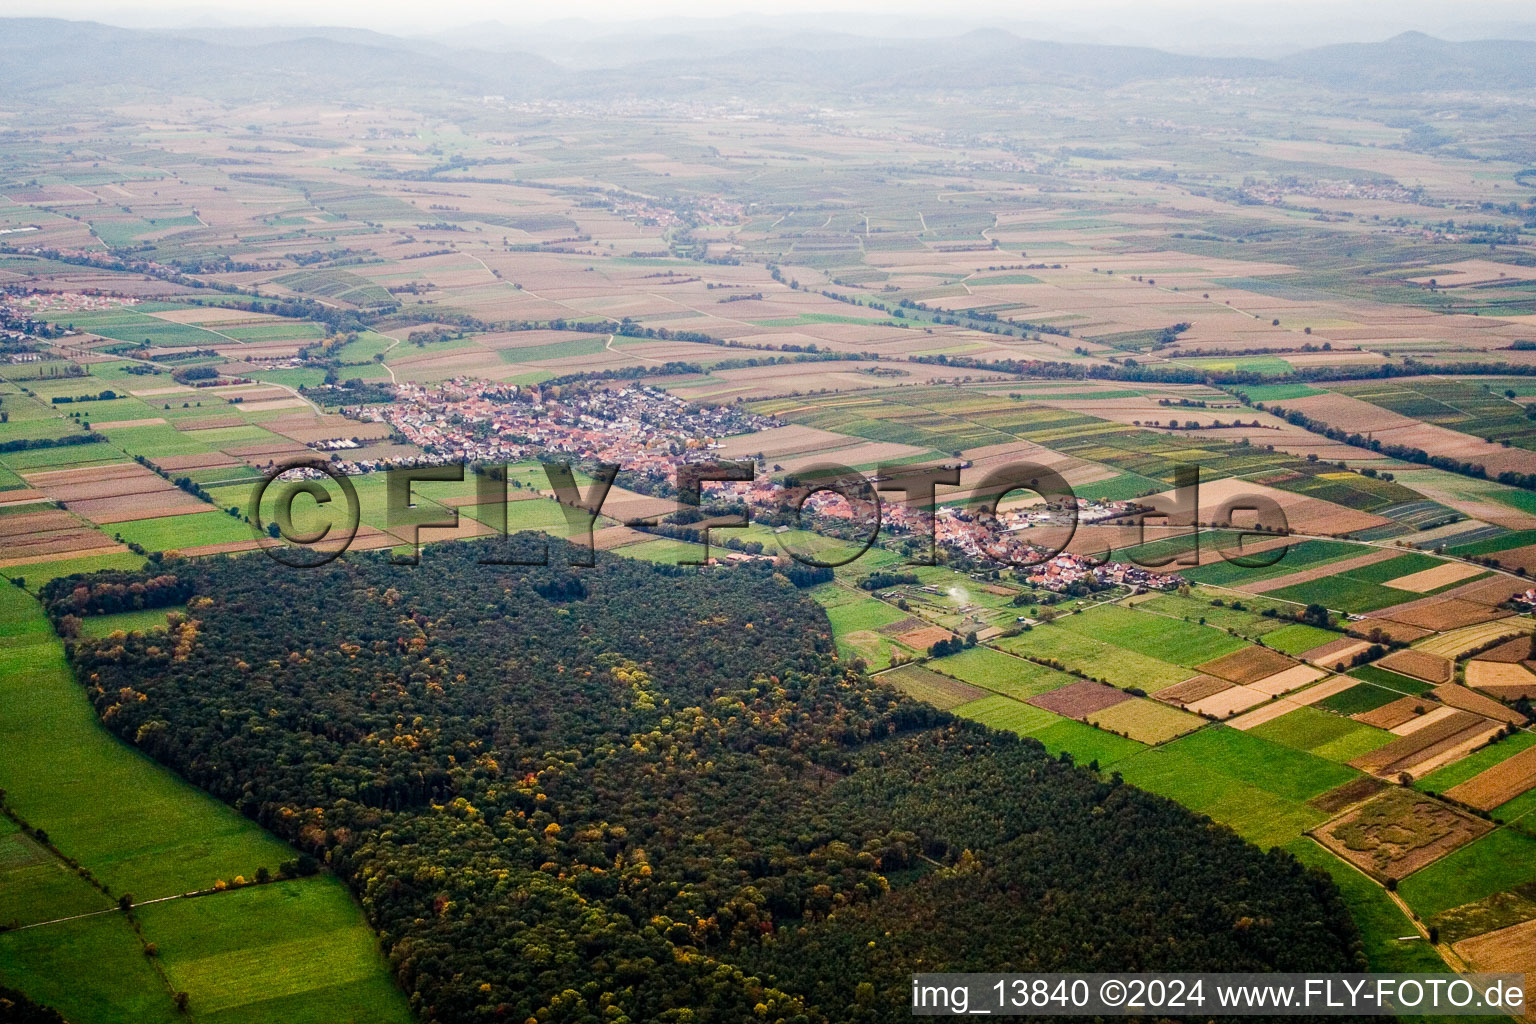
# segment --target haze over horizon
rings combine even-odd
[[[782,31],[829,32],[878,37],[952,36],[980,28],[1000,28],[1033,38],[1152,46],[1173,51],[1269,56],[1327,43],[1381,40],[1411,30],[1453,40],[1488,38],[1536,39],[1536,22],[1525,4],[1496,0],[1451,8],[1422,1],[1401,4],[1372,0],[1341,5],[1310,2],[1282,7],[1248,2],[1214,5],[1198,0],[1161,0],[1138,4],[1101,0],[1070,6],[975,0],[937,15],[927,4],[845,0],[832,10],[808,0],[783,0],[767,10],[756,0],[728,0],[724,3],[682,0],[647,5],[644,15],[613,0],[578,0],[561,6],[555,18],[548,8],[498,3],[494,0],[459,0],[426,8],[406,3],[365,4],[360,0],[274,0],[257,8],[219,4],[189,4],[182,0],[62,0],[21,0],[7,5],[7,16],[65,18],[139,29],[222,29],[242,27],[358,28],[400,35],[444,38],[473,46],[475,28],[529,32],[530,41],[593,37],[633,30],[645,35],[726,32],[757,24]]]

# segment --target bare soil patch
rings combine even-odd
[[[1096,727],[1150,745],[1160,744],[1200,728],[1204,723],[1201,718],[1147,699],[1134,698],[1110,706],[1089,716],[1088,722]]]
[[[1458,942],[1451,948],[1477,972],[1524,973],[1526,980],[1526,1011],[1523,1020],[1536,1021],[1536,948],[1536,918],[1525,922]]]
[[[145,468],[134,462],[120,462],[103,465],[23,473],[28,482],[39,488],[68,486],[72,484],[130,476],[139,476],[146,472]]]
[[[1338,675],[1307,688],[1286,698],[1292,703],[1303,706],[1314,704],[1351,688],[1359,683],[1353,677]]]
[[[1512,615],[1486,622],[1459,628],[1425,640],[1416,645],[1417,650],[1448,658],[1458,658],[1467,653],[1505,639],[1528,634],[1530,627],[1529,621]]]
[[[10,567],[27,565],[58,560],[61,555],[57,552],[36,552],[28,554],[18,554],[8,551],[0,558],[0,565]],[[125,545],[113,542],[99,543],[107,539],[98,535],[99,541],[97,546],[75,549],[68,552],[70,557],[76,558],[124,552],[128,550]]]
[[[1536,663],[1512,663],[1476,661],[1468,663],[1466,677],[1467,685],[1484,691],[1501,700],[1518,700],[1522,698],[1536,698],[1536,674],[1529,666]]]
[[[123,498],[109,498],[92,501],[72,503],[71,508],[87,519],[103,525],[169,516],[200,513],[212,510],[211,506],[174,488],[168,491],[149,495],[136,495]]]
[[[1410,649],[1394,652],[1379,660],[1378,664],[1382,667],[1415,678],[1434,683],[1448,682],[1453,676],[1453,665],[1448,659],[1432,654]]]
[[[1303,661],[1336,669],[1347,668],[1355,656],[1370,649],[1372,643],[1368,641],[1345,637],[1305,652],[1300,656]]]
[[[654,539],[652,535],[624,526],[614,526],[596,530],[593,534],[593,544],[596,550],[609,550]]]
[[[1362,776],[1335,789],[1322,794],[1308,801],[1309,806],[1329,814],[1335,814],[1347,808],[1363,802],[1385,789],[1388,784],[1370,776]]]
[[[62,530],[78,528],[83,524],[67,511],[56,509],[49,509],[44,511],[10,514],[0,518],[0,540],[9,543],[15,538]]]
[[[262,441],[249,444],[231,445],[224,449],[228,454],[248,461],[255,458],[310,452],[305,446],[291,441],[283,441],[275,438],[270,441]]]
[[[1424,697],[1414,696],[1405,696],[1380,707],[1353,715],[1354,720],[1382,729],[1393,730],[1409,722],[1426,714],[1437,706],[1435,702]]]
[[[222,415],[191,420],[187,419],[178,420],[174,427],[180,432],[193,432],[210,429],[220,429],[243,426],[248,422],[241,415]]]
[[[1523,715],[1493,699],[1475,692],[1463,686],[1448,684],[1435,687],[1432,693],[1448,706],[1471,712],[1498,721],[1519,726],[1524,725],[1526,721]]]
[[[1447,750],[1459,747],[1485,735],[1490,735],[1500,728],[1483,717],[1464,710],[1395,740],[1350,762],[1353,767],[1388,778],[1410,771]]]
[[[1511,614],[1477,602],[1442,595],[1409,602],[1376,611],[1375,617],[1405,623],[1435,632],[1466,626],[1506,616]]]
[[[880,675],[879,680],[895,686],[916,699],[925,701],[943,710],[949,710],[960,705],[989,695],[987,691],[948,676],[914,665],[904,665]]]
[[[1179,706],[1186,706],[1229,689],[1233,684],[1227,680],[1212,675],[1202,674],[1161,690],[1155,695],[1157,699]]]
[[[1502,551],[1492,556],[1500,567],[1507,569],[1523,569],[1528,573],[1536,573],[1536,544]]]
[[[1536,637],[1522,636],[1507,641],[1489,650],[1475,655],[1468,667],[1470,672],[1472,664],[1483,662],[1516,663],[1533,659],[1536,655]]]
[[[1256,647],[1248,647],[1197,666],[1202,673],[1228,680],[1237,684],[1249,684],[1295,667],[1299,662],[1271,649]]]
[[[1386,619],[1374,617],[1368,617],[1349,624],[1350,634],[1368,638],[1377,630],[1388,639],[1401,643],[1410,643],[1430,635],[1434,630]]]
[[[1399,736],[1407,736],[1459,714],[1458,709],[1433,701],[1424,714],[1417,716],[1394,727],[1388,731]]]
[[[92,430],[105,430],[160,425],[166,424],[166,420],[162,417],[150,417],[146,418],[95,422],[91,424]]]
[[[940,641],[952,639],[954,635],[951,631],[937,626],[927,626],[900,634],[895,638],[901,643],[916,650],[926,650]]]
[[[1498,575],[1488,579],[1476,581],[1452,589],[1438,596],[1492,606],[1496,606],[1505,602],[1512,596],[1522,592],[1530,586],[1529,581],[1514,578],[1504,575]]]
[[[860,438],[806,426],[791,425],[723,439],[717,451],[724,458],[739,458],[760,453],[771,462],[776,457],[815,452],[825,452],[859,443]]]
[[[1029,703],[1067,717],[1078,719],[1131,699],[1129,695],[1115,688],[1096,682],[1084,680],[1031,698]]]
[[[223,453],[208,453],[173,456],[164,456],[151,459],[154,465],[167,472],[181,471],[208,468],[224,468],[241,465],[239,461]]]
[[[1248,686],[1235,685],[1216,694],[1188,704],[1185,709],[1196,713],[1221,720],[1227,719],[1232,715],[1254,707],[1271,699],[1269,695]],[[1231,722],[1235,728],[1244,728],[1235,722]],[[1260,722],[1256,720],[1251,724],[1256,725]],[[1294,708],[1286,707],[1287,711]]]
[[[1479,810],[1490,811],[1536,787],[1536,746],[1522,751],[1466,781],[1446,791],[1446,795]]]

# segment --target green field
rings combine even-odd
[[[1410,875],[1398,884],[1399,895],[1422,917],[1427,917],[1536,879],[1536,839],[1508,828],[1500,828]]]
[[[144,567],[145,557],[126,551],[92,556],[66,557],[53,561],[31,563],[4,568],[3,575],[10,579],[22,578],[28,588],[34,590],[49,580],[82,572],[92,572],[108,569],[138,569]],[[110,538],[103,534],[103,544],[110,543]]]
[[[992,728],[1013,732],[1019,735],[1030,735],[1064,720],[1051,712],[999,695],[991,695],[959,706],[954,709],[956,714],[982,723]]]
[[[1138,687],[1151,692],[1179,682],[1193,674],[1188,669],[1095,638],[1082,632],[1056,624],[1037,627],[1013,637],[998,640],[996,645],[1005,650],[1035,658],[1051,659],[1088,677],[1103,679],[1113,685],[1124,687]]]
[[[251,541],[254,537],[250,523],[208,506],[209,511],[123,522],[111,525],[108,529],[112,534],[121,536],[124,541],[136,543],[148,551],[164,551],[231,542]]]
[[[1020,700],[1061,687],[1075,681],[1072,676],[987,647],[976,646],[930,663],[930,667],[980,687]]]
[[[1349,675],[1390,691],[1393,699],[1405,695],[1420,695],[1432,689],[1432,685],[1373,665],[1365,665],[1349,670]]]
[[[0,649],[0,692],[6,709],[0,720],[0,744],[8,753],[0,762],[0,785],[10,806],[27,821],[45,828],[53,841],[118,892],[130,892],[142,900],[209,886],[217,879],[252,874],[259,865],[273,869],[292,856],[292,850],[229,808],[105,733],[65,662],[62,645],[50,632],[25,632],[28,643]],[[0,591],[0,622],[47,628],[40,608],[26,593],[8,586]]]
[[[343,885],[331,876],[243,888],[197,899],[177,900],[138,909],[146,939],[158,944],[160,964],[174,987],[189,994],[189,1009],[198,1021],[220,1024],[340,1024],[344,1022],[407,1022],[413,1019],[403,994],[386,974],[376,940],[359,922],[359,912]]]
[[[1273,565],[1256,568],[1250,568],[1224,561],[1209,564],[1181,573],[1189,580],[1221,586],[1227,586],[1283,576],[1331,561],[1352,557],[1365,553],[1367,549],[1359,545],[1340,541],[1307,540],[1289,547],[1283,557]]]
[[[1356,771],[1321,758],[1226,727],[1214,726],[1148,750],[1117,765],[1127,782],[1166,796],[1231,827],[1260,846],[1286,844],[1329,817],[1304,802],[1359,776]]]
[[[41,471],[56,468],[64,468],[99,463],[119,463],[129,461],[121,450],[105,442],[92,442],[61,447],[36,449],[6,453],[0,456],[0,462],[13,471],[20,473]]]
[[[908,616],[894,607],[874,598],[864,598],[827,607],[827,613],[835,634],[839,636],[858,631],[871,631],[902,620]]]
[[[1031,738],[1043,744],[1050,753],[1059,755],[1065,752],[1071,754],[1077,764],[1089,766],[1095,763],[1106,768],[1148,749],[1145,745],[1073,720],[1061,719],[1056,723],[1032,733]]]
[[[32,929],[0,934],[0,982],[60,1012],[72,1024],[168,1024],[186,1019],[174,1008],[169,991],[144,953],[142,944],[116,912]]]
[[[1392,734],[1313,707],[1305,706],[1251,729],[1248,734],[1322,757],[1335,762],[1344,763],[1386,744],[1395,738]]]
[[[687,561],[701,561],[703,557],[703,547],[699,544],[668,538],[657,539],[615,549],[615,553],[627,557],[667,564],[677,564]]]
[[[950,677],[915,664],[905,664],[878,675],[880,682],[893,686],[914,699],[928,703],[942,710],[952,710],[960,705],[977,699],[984,692]]]
[[[1422,939],[1401,909],[1375,881],[1341,860],[1310,839],[1304,837],[1287,844],[1285,849],[1307,865],[1325,871],[1332,877],[1360,930],[1364,953],[1372,972],[1411,972],[1440,973],[1449,970],[1432,945]],[[1406,941],[1399,941],[1408,936],[1415,937]]]
[[[1244,641],[1215,628],[1114,605],[1101,605],[1082,613],[1062,617],[1055,625],[1070,630],[1084,637],[1096,639],[1161,661],[1189,668],[1247,647]]]
[[[1375,709],[1400,698],[1401,694],[1383,687],[1364,683],[1360,683],[1320,701],[1314,706],[1341,715],[1354,715]]]
[[[184,611],[184,607],[170,608],[161,607],[113,614],[84,617],[81,621],[80,636],[96,638],[107,636],[120,629],[125,632],[146,631],[166,628],[168,614],[177,611]]]
[[[1287,627],[1287,621],[1275,615],[1267,616],[1261,613],[1266,609],[1294,611],[1294,606],[1245,595],[1236,596],[1229,592],[1198,586],[1188,596],[1173,592],[1158,593],[1148,598],[1137,598],[1136,607],[1143,612],[1156,612],[1206,624],[1219,629],[1228,630],[1251,639],[1257,639]],[[1212,605],[1212,600],[1222,601],[1221,605]],[[1240,603],[1243,608],[1233,608],[1234,603]]]
[[[47,840],[109,888],[104,895],[5,818],[0,825],[0,923],[45,924],[0,934],[0,981],[60,1010],[75,1024],[142,1024],[179,1019],[168,989],[115,905],[115,895],[131,893],[137,902],[208,887],[265,866],[272,870],[293,857],[293,848],[105,732],[66,664],[62,647],[37,603],[22,589],[0,588],[0,750],[0,785],[9,809],[48,835]],[[358,910],[338,879],[321,877],[139,907],[146,940],[159,944],[172,985],[191,994],[198,1019],[237,1022],[407,1021],[411,1017]]]
[[[112,900],[66,865],[8,818],[0,817],[0,927],[21,926],[109,909],[114,905]]]
[[[1322,646],[1342,638],[1341,634],[1313,626],[1298,623],[1284,626],[1264,635],[1264,644],[1285,654],[1295,656],[1313,648]]]
[[[1270,597],[1304,603],[1317,603],[1329,608],[1353,614],[1367,612],[1415,599],[1424,595],[1383,586],[1383,582],[1445,564],[1443,560],[1416,553],[1402,555],[1311,581],[1271,591]],[[1471,577],[1446,586],[1458,586],[1478,577]]]

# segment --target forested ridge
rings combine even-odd
[[[195,594],[167,632],[71,641],[76,671],[107,727],[319,858],[353,884],[422,1020],[596,1022],[863,1022],[907,1019],[911,972],[940,970],[1360,970],[1357,933],[1331,882],[1280,852],[1264,853],[1180,806],[1050,757],[1036,743],[986,730],[900,696],[837,660],[825,614],[770,565],[690,571],[599,554],[595,569],[564,569],[564,546],[552,541],[549,569],[478,565],[489,541],[436,546],[414,567],[390,566],[380,554],[354,554],[318,570],[296,571],[257,556],[161,566],[157,591]],[[101,604],[101,593],[74,580],[57,581],[43,595],[57,622]]]

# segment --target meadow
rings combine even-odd
[[[1100,678],[1116,686],[1138,687],[1150,692],[1183,680],[1192,674],[1188,669],[1139,652],[1096,639],[1087,633],[1053,623],[997,641],[1001,649],[1031,658],[1057,662],[1072,671],[1091,678]]]
[[[1146,751],[1115,766],[1130,783],[1163,794],[1234,828],[1239,834],[1263,846],[1284,845],[1327,818],[1326,814],[1307,805],[1307,801],[1358,777],[1358,772],[1316,756],[1227,727],[1213,726]]]
[[[412,1018],[356,905],[338,880],[328,875],[137,907],[142,935],[129,928],[116,897],[142,903],[277,869],[296,855],[294,850],[227,806],[116,740],[103,728],[64,660],[63,648],[37,603],[24,591],[9,585],[0,590],[0,698],[8,712],[0,718],[0,783],[6,811],[45,833],[54,852],[0,817],[0,922],[33,926],[0,933],[0,983],[18,987],[78,1021],[131,1024],[182,1019],[171,997],[184,990],[198,1018],[222,1021],[336,1020],[346,1007],[370,1006],[370,1020],[404,1022]],[[130,613],[113,617],[118,628],[153,615]],[[164,960],[145,956],[146,941],[164,949]],[[73,857],[90,879],[68,868],[59,857]]]

